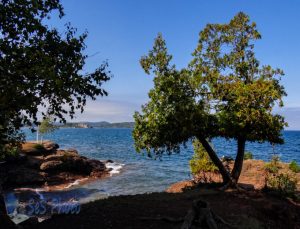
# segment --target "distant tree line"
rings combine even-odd
[[[101,122],[68,122],[66,123],[57,125],[60,127],[65,128],[133,128],[134,126],[134,122],[121,122],[117,123]]]

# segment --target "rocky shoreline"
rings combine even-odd
[[[17,158],[9,159],[5,162],[2,162],[0,168],[0,182],[2,183],[2,187],[7,190],[10,189],[22,188],[26,187],[35,188],[59,189],[67,187],[74,182],[77,181],[87,182],[96,179],[107,177],[111,169],[106,167],[105,164],[113,161],[101,161],[92,159],[82,156],[74,149],[61,150],[57,144],[50,141],[44,141],[41,145],[34,142],[27,142],[22,145],[20,154]]]
[[[265,167],[266,167],[266,162],[259,160],[249,159],[244,161],[244,162],[238,185],[245,190],[252,191],[259,191],[263,190],[266,186],[266,181],[267,175]],[[217,172],[207,172],[203,173],[200,173],[194,176],[193,180],[186,180],[177,182],[168,187],[165,191],[169,193],[179,193],[183,192],[183,190],[192,188],[200,184],[213,184],[211,183],[220,184],[222,181],[222,176]],[[279,162],[279,172],[281,173],[288,174],[296,178],[297,182],[296,186],[297,190],[297,194],[300,198],[300,173],[293,173],[289,168],[289,163]],[[231,170],[233,169],[234,161],[226,162],[223,164]]]

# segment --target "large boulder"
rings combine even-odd
[[[59,151],[59,153],[53,155],[49,155],[44,158],[45,162],[41,164],[40,169],[43,171],[54,173],[55,172],[68,172],[85,175],[89,175],[93,170],[105,171],[105,166],[102,162],[95,160],[90,160],[73,152],[63,151]]]
[[[68,157],[69,156],[74,156],[72,157],[77,156],[79,156],[78,151],[74,149],[70,149],[66,150],[57,150],[56,155],[64,156]]]
[[[44,147],[40,144],[39,144],[32,142],[24,142],[26,143],[22,144],[22,148],[21,149],[22,153],[26,155],[33,156],[43,155],[44,151],[45,151]]]
[[[62,161],[58,160],[54,160],[50,161],[47,161],[41,164],[40,169],[41,170],[47,172],[58,172],[62,171],[64,167],[64,163]]]
[[[18,167],[17,169],[11,170],[6,174],[7,178],[6,182],[7,184],[22,185],[34,184],[34,185],[38,184],[42,184],[45,180],[45,173],[41,172],[35,169],[31,169],[26,167]]]
[[[65,163],[67,163],[69,168],[71,172],[73,172],[81,174],[88,175],[92,172],[93,168],[91,164],[88,163],[88,160],[84,157],[79,156],[75,157],[71,157],[66,160]]]
[[[25,155],[36,156],[47,155],[55,153],[59,147],[59,145],[51,141],[46,141],[42,143],[30,142],[26,142],[23,144],[22,145],[22,153],[27,154]]]
[[[41,164],[43,163],[43,156],[29,156],[24,164],[24,166],[28,167],[29,168],[35,169],[39,169]]]
[[[46,141],[42,143],[43,146],[48,153],[54,153],[59,147],[59,145],[58,144],[51,141]]]
[[[63,155],[53,154],[51,155],[49,155],[43,158],[45,159],[42,159],[46,162],[47,161],[52,161],[56,160],[63,161]]]
[[[66,150],[64,150],[68,153],[74,155],[79,155],[78,151],[75,149],[71,148]]]
[[[103,171],[107,168],[106,167],[104,163],[98,160],[90,159],[88,159],[87,162],[93,169],[94,172],[94,170],[99,171]]]

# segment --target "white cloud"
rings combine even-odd
[[[134,111],[139,110],[141,106],[142,105],[133,103],[116,100],[110,100],[102,98],[100,98],[94,101],[91,100],[87,102],[87,104],[83,113],[77,112],[73,121],[92,121],[94,122],[99,121],[120,122],[133,121],[133,117]]]
[[[88,121],[95,122],[99,121],[118,122],[122,122],[133,121],[133,115],[135,111],[141,111],[141,104],[138,102],[135,103],[131,102],[123,101],[119,99],[98,98],[95,101],[89,100],[87,104],[83,113],[76,112],[75,119],[71,120],[67,118],[68,121],[73,121],[77,122],[84,121]],[[284,116],[289,125],[286,129],[293,130],[300,130],[300,109],[299,105],[294,107],[286,107],[279,109],[280,108],[275,108],[274,112]]]
[[[287,121],[289,125],[290,126],[286,129],[293,130],[300,130],[300,107],[286,107],[277,111],[277,113],[285,117],[285,121]]]

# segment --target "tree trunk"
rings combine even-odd
[[[11,220],[7,214],[5,203],[3,195],[2,187],[0,183],[0,228],[12,229],[17,227],[16,226]]]
[[[39,141],[39,128],[37,126],[36,138],[36,142],[38,145]]]
[[[222,162],[219,158],[216,153],[212,148],[208,141],[204,138],[201,137],[197,139],[201,142],[201,143],[207,152],[209,156],[212,161],[218,168],[223,180],[223,183],[226,184],[230,182],[231,182],[231,177],[229,171],[227,171]]]
[[[243,162],[244,158],[245,146],[246,140],[243,138],[238,138],[238,144],[237,155],[235,160],[234,167],[232,171],[231,176],[233,179],[234,184],[237,184],[239,178],[242,170]]]

